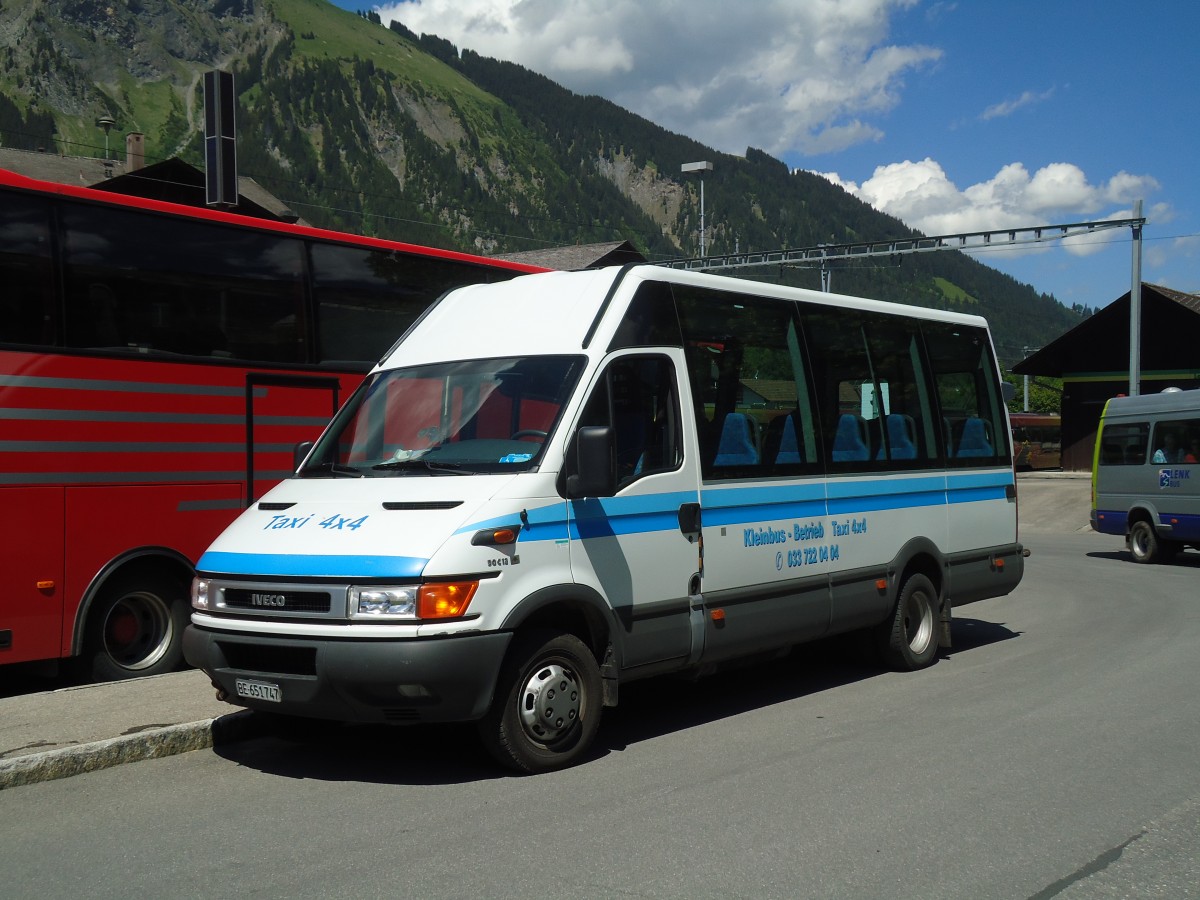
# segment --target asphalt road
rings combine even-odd
[[[1200,897],[1200,699],[1199,553],[1160,568],[1133,565],[1117,539],[1086,533],[1026,535],[1034,554],[1018,592],[959,610],[953,651],[927,671],[903,675],[879,671],[854,638],[817,644],[782,660],[692,683],[661,679],[623,689],[621,707],[607,712],[593,758],[575,769],[530,779],[500,775],[482,754],[469,728],[400,730],[344,726],[156,760],[0,792],[0,883],[5,897],[598,897],[1045,898]]]

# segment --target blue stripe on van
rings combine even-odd
[[[564,501],[545,506],[525,509],[528,524],[523,526],[517,541],[542,540],[566,540],[568,536]],[[454,534],[473,533],[480,530],[511,526],[522,522],[519,510],[513,512],[505,515],[467,523],[457,529]]]
[[[799,519],[911,508],[925,508],[959,503],[1005,499],[1005,489],[1014,480],[1010,469],[992,472],[951,473],[905,478],[850,479],[826,482],[817,478],[793,484],[705,486],[701,493],[704,526],[718,527],[784,519]],[[569,524],[563,517],[569,504],[555,504],[526,511],[531,525],[521,531],[519,541],[579,539],[578,512],[584,512],[585,538],[677,530],[679,505],[695,500],[693,493],[683,492],[568,501],[573,511]],[[464,525],[459,533],[513,523],[513,514]]]
[[[946,506],[948,494],[943,490],[906,493],[897,493],[856,495],[833,499],[828,502],[828,514],[837,515],[923,507]]]
[[[1172,513],[1159,513],[1160,524],[1170,526],[1171,530],[1169,534],[1163,535],[1169,539],[1193,541],[1200,538],[1200,515]]]
[[[719,491],[705,491],[702,515],[702,522],[705,527],[745,524],[751,522],[777,520],[785,518],[796,519],[819,517],[826,515],[826,502],[821,497],[805,500],[788,498],[784,492],[759,493],[756,502],[745,496],[742,503],[727,503]]]
[[[197,571],[237,575],[247,574],[277,576],[331,577],[352,579],[365,578],[418,578],[429,560],[422,558],[395,556],[271,554],[223,552],[208,551],[202,556],[197,565]]]
[[[1004,499],[1006,495],[1004,487],[998,486],[994,487],[981,487],[960,489],[949,492],[947,496],[947,502],[953,504]]]
[[[671,531],[679,529],[678,510],[682,504],[695,501],[696,495],[691,491],[625,497],[591,498],[571,501],[572,517],[569,525],[571,539],[590,538]]]
[[[897,494],[923,494],[935,492],[944,496],[949,478],[943,475],[928,477],[864,481],[855,480],[832,482],[828,485],[827,495],[830,499]]]

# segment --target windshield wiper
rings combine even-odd
[[[461,463],[439,462],[427,460],[422,457],[413,457],[405,459],[395,459],[386,461],[373,465],[371,469],[378,470],[415,468],[422,468],[428,471],[441,474],[468,475],[475,474],[475,471],[465,470]]]
[[[327,461],[305,465],[298,474],[303,477],[327,473],[336,477],[353,477],[360,478],[365,476],[359,468],[336,462]]]

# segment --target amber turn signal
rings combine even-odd
[[[418,596],[418,618],[423,619],[455,618],[464,615],[478,586],[478,580],[468,582],[449,582],[427,583],[420,586]]]
[[[498,546],[514,544],[521,529],[521,525],[514,525],[482,530],[477,532],[472,536],[471,544],[475,546]]]

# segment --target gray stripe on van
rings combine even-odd
[[[165,413],[144,412],[63,410],[5,408],[0,410],[0,419],[19,420],[142,423],[162,423],[232,425],[245,424],[245,415]],[[309,416],[277,416],[255,415],[254,420],[255,425],[323,427],[329,423],[329,417]]]
[[[11,387],[132,393],[169,394],[200,396],[232,396],[241,397],[245,395],[245,386],[226,386],[137,382],[129,381],[10,375],[0,375],[0,387]],[[254,397],[266,397],[267,387],[255,387]]]
[[[55,484],[109,484],[136,483],[143,485],[196,482],[201,483],[214,483],[245,484],[245,474],[244,470],[236,472],[92,472],[88,473],[66,472],[0,473],[0,484],[18,485]],[[255,472],[255,481],[276,482],[292,476],[294,471]]]
[[[81,453],[246,453],[245,442],[217,443],[175,442],[100,442],[40,441],[0,441],[0,452]],[[255,444],[255,452],[292,452],[294,445],[289,443]]]

